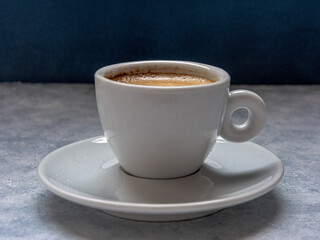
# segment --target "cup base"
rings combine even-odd
[[[150,177],[142,176],[134,174],[133,174],[126,170],[121,166],[120,165],[121,170],[126,174],[130,175],[130,176],[144,179],[157,180],[164,180],[177,179],[187,177],[192,175],[195,174],[201,170],[202,166],[197,169],[198,170],[191,172],[193,173],[188,174],[175,177]]]

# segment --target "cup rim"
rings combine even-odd
[[[112,84],[120,87],[144,89],[151,89],[174,90],[193,89],[204,88],[215,87],[230,83],[230,75],[224,70],[218,67],[213,66],[201,63],[189,61],[167,60],[147,60],[143,61],[135,61],[119,63],[106,66],[99,69],[95,72],[94,76],[95,80],[99,80],[105,83]],[[203,69],[204,70],[208,70],[211,72],[218,73],[219,81],[201,85],[177,86],[160,86],[140,85],[130,84],[114,81],[105,77],[104,75],[106,72],[117,68],[129,66],[147,65],[150,64],[160,64],[164,66],[167,64],[173,65],[174,64],[181,66],[187,66],[187,65]]]

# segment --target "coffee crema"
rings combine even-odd
[[[156,86],[169,86],[167,87],[176,86],[185,86],[200,85],[212,83],[218,81],[217,76],[214,80],[210,80],[202,77],[188,74],[168,73],[123,73],[125,74],[120,74],[113,77],[109,77],[105,76],[105,77],[114,81],[129,84],[139,85]]]

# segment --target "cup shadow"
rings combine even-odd
[[[208,216],[196,219],[174,222],[142,222],[123,219],[111,216],[101,211],[76,204],[63,199],[54,195],[48,191],[40,195],[35,204],[37,215],[42,222],[51,223],[45,225],[52,230],[52,223],[57,230],[61,230],[61,234],[67,232],[71,235],[87,239],[147,239],[232,239],[241,239],[246,238],[266,229],[273,226],[276,222],[283,208],[281,194],[275,189],[269,193],[253,201],[226,209]]]

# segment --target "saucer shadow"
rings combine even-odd
[[[61,235],[75,236],[86,239],[181,239],[244,239],[256,234],[276,224],[278,218],[281,213],[283,200],[280,193],[275,189],[269,193],[253,201],[229,208],[223,210],[208,216],[196,219],[174,222],[142,222],[123,219],[111,216],[101,211],[76,204],[60,198],[47,191],[39,195],[35,206],[37,214],[41,221],[47,223],[46,226],[52,230],[52,224],[56,230],[61,231]]]

